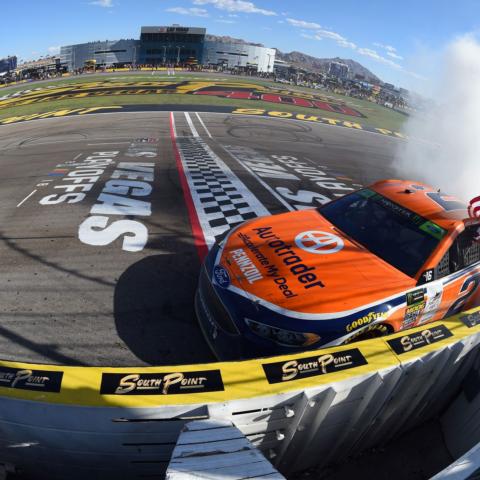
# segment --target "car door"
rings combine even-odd
[[[474,240],[477,227],[467,227],[455,240],[451,246],[431,273],[431,281],[424,279],[426,299],[425,306],[416,324],[421,324],[455,315],[466,308],[477,303],[478,299],[480,280],[480,243]]]

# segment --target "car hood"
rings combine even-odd
[[[217,268],[228,271],[228,286],[224,281],[222,287],[268,306],[309,314],[340,313],[381,302],[415,286],[415,281],[376,256],[338,230],[316,210],[305,210],[256,219],[238,227],[228,236],[216,259]]]

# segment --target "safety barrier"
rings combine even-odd
[[[479,443],[456,461],[430,479],[431,480],[472,480],[477,479],[480,472],[480,444]]]
[[[264,456],[249,441],[242,432],[228,421],[210,420],[200,420],[187,423],[180,433],[166,473],[166,480],[217,480],[221,478],[232,480],[244,480],[260,477],[265,480],[285,480],[284,476],[280,474]]]
[[[286,356],[245,361],[183,366],[134,368],[68,367],[0,361],[0,462],[10,469],[15,467],[34,478],[67,478],[132,478],[145,476],[162,478],[181,429],[188,421],[208,418],[231,421],[285,475],[320,463],[325,465],[387,441],[395,435],[438,413],[452,398],[473,361],[475,355],[468,355],[480,342],[480,309],[392,336],[344,346]]]

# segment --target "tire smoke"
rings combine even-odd
[[[404,132],[410,139],[399,146],[394,164],[399,178],[423,181],[443,191],[454,195],[466,202],[480,194],[480,64],[480,44],[471,36],[465,36],[456,40],[447,47],[442,57],[442,64],[431,91],[434,101],[425,111],[411,116],[405,125]]]

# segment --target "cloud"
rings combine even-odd
[[[377,42],[374,42],[373,45],[377,47],[394,53],[397,51],[396,48],[390,45],[385,44]]]
[[[287,18],[286,21],[291,25],[295,27],[315,31],[315,35],[310,35],[303,33],[300,35],[305,38],[321,40],[324,39],[329,39],[334,41],[340,46],[344,48],[356,49],[356,45],[352,42],[348,41],[345,37],[335,32],[322,28],[318,23],[305,21],[291,18]]]
[[[402,56],[398,55],[397,50],[396,48],[390,45],[377,42],[374,42],[373,45],[386,51],[386,55],[397,60],[403,60]]]
[[[220,23],[229,24],[233,24],[237,23],[237,22],[233,20],[223,19],[216,19],[215,22]]]
[[[306,33],[305,31],[300,34],[304,38],[320,40],[327,39],[334,41],[338,46],[350,49],[363,56],[365,56],[394,69],[402,71],[415,78],[421,78],[418,74],[406,70],[400,65],[391,59],[402,60],[404,58],[397,54],[394,46],[378,43],[374,43],[374,45],[386,51],[386,55],[390,58],[381,55],[375,50],[367,48],[362,48],[358,46],[339,33],[322,28],[318,23],[305,21],[291,18],[285,20],[292,26],[306,30],[313,30],[312,34]]]
[[[60,46],[50,46],[49,48],[48,46],[48,51],[51,55],[55,55],[60,53]]]
[[[166,11],[171,13],[175,13],[183,15],[195,16],[200,17],[208,17],[209,15],[207,11],[207,10],[200,8],[192,7],[188,8],[180,7],[173,7],[165,10]]]
[[[314,30],[323,28],[318,24],[313,22],[306,22],[306,21],[289,18],[286,18],[287,22],[291,24],[292,26],[307,29],[314,29]]]
[[[113,0],[96,0],[89,3],[92,5],[94,5],[106,8],[110,8],[113,7]]]
[[[335,32],[323,29],[320,29],[315,32],[315,37],[317,40],[328,39],[335,41],[340,47],[353,49],[354,51],[357,47],[356,44],[347,40],[348,39],[339,34]]]
[[[316,31],[316,36],[320,38],[326,38],[337,41],[341,40],[342,41],[346,40],[345,37],[344,37],[337,33],[332,31],[321,29]]]
[[[371,58],[379,62],[380,63],[387,65],[397,70],[403,70],[402,66],[384,57],[379,54],[374,50],[367,48],[358,48],[357,51],[360,55],[366,56]]]
[[[387,54],[387,56],[389,56],[398,60],[403,60],[403,57],[395,53],[388,51]]]
[[[404,70],[406,74],[407,74],[418,80],[426,81],[429,79],[423,75],[417,73],[412,71],[406,70]]]
[[[259,8],[255,6],[253,2],[242,0],[193,0],[194,5],[211,5],[215,8],[226,11],[231,12],[254,13],[260,14],[268,16],[275,16],[278,14],[273,11]]]
[[[357,46],[355,43],[345,40],[341,39],[343,40],[338,40],[337,43],[340,47],[347,48],[354,50],[358,47]]]

